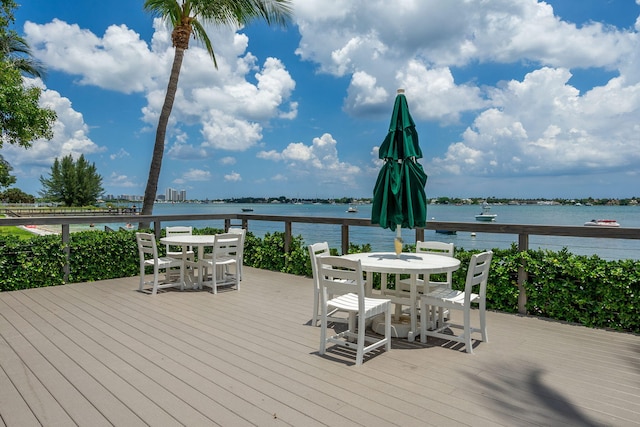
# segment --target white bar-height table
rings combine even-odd
[[[185,286],[187,285],[184,275],[187,267],[187,260],[186,253],[189,247],[197,248],[197,259],[203,259],[204,253],[204,247],[214,245],[216,236],[214,235],[189,235],[186,234],[182,235],[175,235],[161,238],[159,243],[182,247],[182,252],[183,268],[181,269],[180,278],[181,283]],[[202,271],[198,270],[198,281],[202,280]],[[194,288],[198,287],[198,283],[192,283],[192,287]]]
[[[407,274],[411,276],[409,298],[398,294],[388,293],[379,297],[391,299],[394,304],[408,305],[410,309],[410,329],[407,337],[408,341],[414,341],[415,337],[419,334],[417,318],[417,276],[423,274],[428,281],[428,275],[451,272],[457,270],[460,266],[460,261],[452,257],[434,254],[408,253],[402,253],[398,256],[395,252],[372,252],[343,255],[344,258],[361,261],[362,268],[366,275],[366,286],[368,295],[374,297],[379,296],[373,293],[373,273],[382,273],[381,283],[386,283],[387,274]]]

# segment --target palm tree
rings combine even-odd
[[[28,76],[39,77],[44,79],[45,75],[45,69],[42,63],[32,57],[32,53],[28,44],[23,38],[13,31],[2,31],[0,34],[0,59],[9,63],[23,74]]]
[[[154,149],[141,214],[146,215],[152,214],[153,206],[155,200],[163,156],[167,125],[175,97],[181,67],[185,51],[188,47],[191,35],[197,40],[202,42],[212,59],[217,70],[217,63],[211,42],[204,28],[203,24],[224,25],[245,25],[257,18],[262,18],[269,24],[286,25],[290,18],[292,11],[290,6],[291,0],[145,0],[144,6],[145,10],[166,20],[172,27],[172,42],[175,49],[175,54],[164,102],[159,119],[155,140]]]

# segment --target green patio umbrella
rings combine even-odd
[[[384,163],[380,171],[375,185],[371,220],[373,224],[378,224],[382,227],[397,231],[396,238],[401,242],[401,228],[409,228],[422,227],[426,226],[426,200],[425,187],[427,180],[427,176],[417,159],[422,158],[422,152],[420,148],[414,122],[410,115],[404,91],[400,88],[396,97],[388,133],[379,150],[379,158],[383,159]]]

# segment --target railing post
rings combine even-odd
[[[416,228],[415,231],[415,238],[416,242],[421,241],[421,242],[424,241],[424,228]]]
[[[342,254],[344,255],[348,253],[349,245],[349,227],[347,224],[343,224],[341,228],[342,242]]]
[[[68,283],[70,272],[70,224],[62,224],[62,240],[63,250],[65,257],[65,264],[63,268],[63,279],[64,283]]]
[[[154,222],[153,220],[154,228],[154,233],[156,240],[159,240],[161,237],[161,223],[159,220],[155,220]]]
[[[230,227],[231,227],[231,220],[230,218],[226,218],[224,221],[224,228],[225,232],[228,232]]]
[[[285,236],[284,247],[285,253],[289,253],[290,249],[292,234],[292,221],[285,221]]]
[[[526,291],[524,285],[524,284],[528,279],[528,273],[526,268],[526,264],[524,260],[522,260],[518,268],[517,284],[519,292],[518,299],[518,312],[523,315],[527,313],[526,305],[527,299]],[[518,241],[518,251],[523,252],[528,250],[529,238],[529,234],[519,234]]]

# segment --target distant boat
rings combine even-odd
[[[435,230],[436,233],[448,235],[456,235],[457,233],[457,231],[453,230]]]
[[[489,206],[485,204],[482,208],[482,212],[474,217],[477,221],[490,222],[495,221],[497,214],[493,214],[489,213],[490,211],[490,206]]]
[[[358,210],[357,206],[350,205],[346,212],[351,213],[357,213],[358,211]]]
[[[620,225],[616,220],[608,219],[592,219],[592,220],[585,223],[584,222],[584,226],[591,226],[610,227],[620,227]]]
[[[243,212],[252,212],[255,210],[252,208],[241,208]]]

